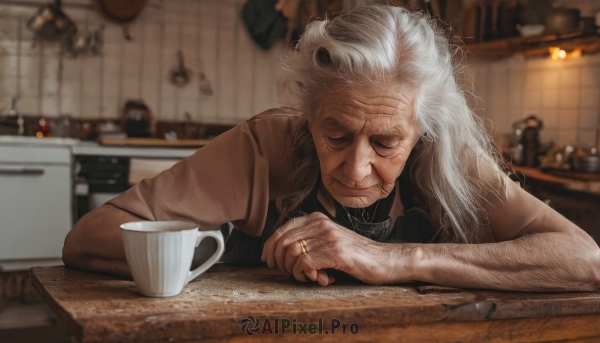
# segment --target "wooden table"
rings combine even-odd
[[[35,267],[31,269],[31,281],[38,292],[68,328],[74,342],[178,342],[217,341],[246,342],[314,341],[333,342],[345,341],[364,342],[538,342],[559,341],[600,342],[600,292],[542,293],[475,291],[446,292],[435,288],[420,292],[416,284],[392,284],[373,286],[345,281],[325,287],[297,282],[280,275],[279,271],[266,268],[243,268],[220,264],[215,266],[185,287],[181,295],[169,298],[151,298],[140,296],[133,282],[102,274],[77,271],[63,267]],[[251,336],[242,332],[242,320],[249,316],[260,320],[258,328],[262,330],[268,317],[273,333],[277,325],[279,334],[257,333]],[[285,319],[290,325],[285,334],[281,333]],[[332,334],[332,324],[340,326]],[[297,329],[296,334],[291,333],[295,322]],[[319,319],[323,321],[319,335]]]

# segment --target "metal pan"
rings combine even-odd
[[[108,19],[119,24],[124,25],[124,36],[127,40],[131,40],[128,29],[127,24],[137,18],[146,5],[147,1],[145,0],[94,0],[94,3],[99,12]]]

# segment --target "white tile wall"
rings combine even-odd
[[[36,7],[1,4],[0,9],[0,115],[9,110],[11,97],[20,95],[19,108],[23,114],[32,115],[55,116],[66,114],[82,118],[117,118],[125,100],[143,98],[158,119],[183,120],[187,111],[194,120],[210,123],[235,123],[267,109],[278,105],[274,97],[278,66],[276,62],[284,55],[284,47],[282,43],[264,52],[252,42],[239,14],[245,0],[163,0],[164,8],[159,8],[159,1],[153,1],[130,27],[132,42],[124,41],[122,27],[106,21],[91,9],[64,6],[64,10],[76,23],[81,31],[87,26],[92,31],[103,21],[106,25],[104,32],[105,45],[102,56],[80,56],[75,59],[62,57],[57,43],[43,43],[31,48],[32,34],[24,24],[36,11]],[[186,87],[178,88],[171,84],[168,78],[170,70],[176,66],[176,52],[179,48],[183,51],[186,67],[193,71],[192,81]],[[204,71],[214,90],[213,96],[204,96],[199,92],[199,71]],[[89,4],[88,0],[71,0],[67,3]],[[46,0],[33,0],[42,4]]]
[[[600,123],[600,54],[585,55],[580,58],[561,61],[553,61],[548,58],[540,58],[526,59],[521,56],[492,62],[471,57],[468,65],[476,80],[479,75],[486,75],[488,82],[476,82],[474,93],[482,99],[486,115],[494,124],[493,130],[494,134],[510,133],[512,129],[512,123],[529,115],[536,115],[543,120],[544,126],[541,136],[543,141],[553,141],[559,144],[579,144],[594,145],[596,137],[596,128]]]

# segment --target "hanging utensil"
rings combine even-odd
[[[182,51],[177,51],[178,66],[171,71],[170,79],[172,84],[180,87],[184,86],[189,83],[191,71],[185,67],[183,55]]]
[[[93,54],[98,55],[102,53],[103,47],[104,46],[103,33],[105,26],[103,23],[100,23],[98,29],[93,32],[90,43],[90,48]]]
[[[200,88],[199,88],[201,93],[206,96],[210,96],[213,94],[213,90],[210,83],[203,72],[200,72],[199,75],[200,84]]]
[[[103,36],[103,31],[105,27],[104,23],[100,23],[97,29],[93,31],[90,31],[87,26],[77,34],[67,37],[63,40],[62,49],[70,54],[70,57],[76,58],[77,56],[91,53],[95,55],[101,54],[104,45]]]
[[[67,36],[71,36],[76,34],[77,30],[76,26],[72,20],[65,14],[61,11],[61,0],[55,0],[54,4],[49,3],[41,6],[38,10],[36,14],[27,21],[27,27],[34,32],[36,38],[43,40],[57,40]]]
[[[88,29],[87,25],[82,31],[83,32],[78,33],[73,42],[73,49],[74,55],[84,54],[90,50],[90,45],[92,37],[92,32]]]

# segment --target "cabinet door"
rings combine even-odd
[[[41,258],[59,258],[62,254],[62,249],[65,237],[71,227],[71,192],[70,169],[68,165],[0,164],[0,260],[28,259]]]

